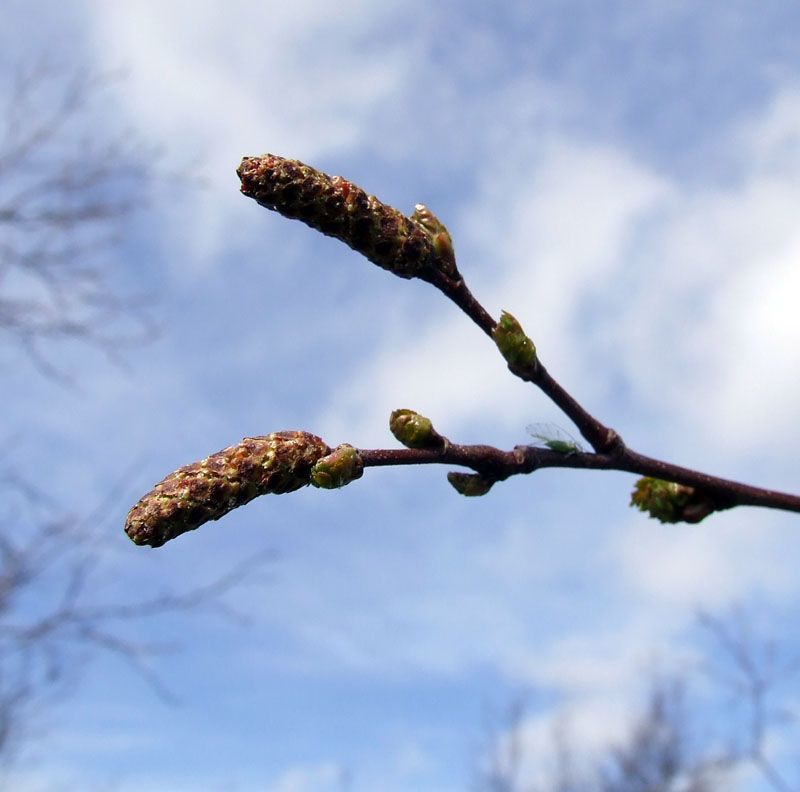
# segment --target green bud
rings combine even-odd
[[[431,449],[443,447],[446,441],[434,428],[431,421],[417,412],[406,409],[399,409],[392,412],[390,418],[390,430],[397,440],[408,448],[419,449]]]
[[[315,487],[327,489],[334,489],[342,487],[359,478],[363,475],[363,461],[357,450],[352,445],[342,444],[327,455],[318,460],[311,470],[310,483]]]
[[[451,236],[444,225],[427,207],[421,204],[417,204],[412,218],[430,233],[439,267],[448,275],[453,275],[456,271],[456,265],[454,249]]]
[[[312,467],[317,460],[330,452],[329,447],[317,436],[301,431],[283,431],[263,436],[243,439],[239,444],[224,449],[201,461],[179,468],[158,484],[130,510],[124,530],[135,544],[159,547],[168,541],[209,521],[216,520],[260,495],[289,493],[308,484]]]
[[[485,495],[491,488],[495,482],[478,474],[470,474],[459,472],[449,472],[446,477],[455,490],[465,496],[472,497]]]
[[[530,338],[526,336],[519,322],[508,312],[503,311],[500,319],[492,332],[492,336],[499,350],[511,368],[522,369],[532,366],[536,361],[536,349]]]
[[[443,223],[423,204],[416,204],[412,218],[426,229],[429,233],[434,234],[442,232],[447,233],[447,230]]]
[[[692,487],[650,477],[643,477],[636,482],[631,498],[630,505],[635,507],[663,523],[675,523],[680,522],[695,523],[699,522],[718,508],[710,496]]]

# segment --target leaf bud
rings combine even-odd
[[[663,523],[675,523],[680,522],[697,523],[716,510],[725,506],[716,504],[711,496],[692,487],[651,477],[643,477],[636,482],[631,498],[630,505],[635,507]]]
[[[357,450],[351,444],[341,444],[329,454],[316,461],[311,471],[310,482],[315,487],[327,489],[336,489],[342,487],[359,478],[363,475],[363,461]]]
[[[451,276],[455,275],[457,271],[454,249],[452,239],[444,224],[423,204],[417,204],[411,219],[416,221],[430,234],[437,262],[442,271]]]
[[[392,412],[390,418],[390,430],[396,439],[408,448],[417,449],[432,449],[441,448],[446,444],[446,440],[435,430],[430,420],[415,411],[407,409],[397,409]]]
[[[497,346],[511,369],[527,369],[536,363],[536,347],[530,338],[526,336],[518,320],[508,312],[503,311],[500,318],[493,331],[492,336]]]
[[[495,482],[478,474],[471,474],[460,472],[448,472],[447,477],[450,484],[461,494],[468,497],[473,497],[485,495],[491,488]]]

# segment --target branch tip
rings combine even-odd
[[[392,412],[390,418],[390,431],[398,441],[408,448],[417,449],[441,449],[447,445],[447,440],[435,430],[430,420],[415,411],[407,409],[397,409]]]
[[[241,192],[266,208],[275,211],[288,218],[300,220],[323,234],[337,238],[382,268],[404,278],[418,277],[427,270],[435,269],[439,255],[436,250],[446,250],[441,231],[435,234],[415,219],[410,218],[339,176],[332,177],[304,163],[269,154],[258,157],[245,157],[237,170],[241,183]]]

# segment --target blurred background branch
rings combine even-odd
[[[551,739],[543,754],[533,744],[532,714],[523,697],[514,697],[503,716],[488,725],[474,775],[473,792],[722,792],[739,789],[756,778],[760,788],[774,792],[799,792],[800,776],[792,779],[786,771],[787,759],[800,763],[795,730],[796,714],[787,707],[800,675],[800,661],[774,636],[761,636],[744,607],[736,607],[728,614],[701,613],[697,619],[704,645],[699,663],[688,672],[654,675],[621,738],[607,740],[598,751],[589,757],[567,720],[550,723]],[[618,731],[619,723],[608,723],[609,735]]]
[[[123,291],[113,265],[121,230],[132,213],[147,206],[156,177],[156,152],[146,147],[132,131],[121,129],[115,118],[102,127],[92,122],[99,106],[113,114],[111,87],[124,79],[122,74],[93,75],[77,69],[63,70],[43,62],[16,64],[4,70],[4,100],[0,121],[0,332],[22,344],[32,360],[48,375],[66,376],[53,359],[52,341],[77,340],[100,347],[115,359],[121,344],[145,340],[155,329],[144,294],[133,296]]]
[[[155,153],[112,119],[107,126],[93,123],[99,105],[113,113],[112,87],[125,77],[120,74],[95,75],[76,69],[58,69],[43,62],[14,64],[3,70],[2,111],[0,115],[0,345],[18,344],[40,374],[66,383],[72,376],[59,354],[59,343],[75,341],[102,349],[113,361],[120,361],[120,347],[149,340],[155,329],[146,295],[131,295],[115,259],[132,214],[149,206],[152,190],[160,180]],[[154,654],[175,649],[175,641],[157,642],[135,638],[130,623],[178,611],[235,616],[225,605],[224,594],[251,578],[269,559],[269,554],[255,554],[203,585],[181,593],[149,591],[130,602],[114,602],[104,591],[101,573],[108,535],[120,540],[117,529],[105,531],[105,520],[119,491],[94,510],[80,513],[55,501],[41,472],[26,474],[11,452],[23,437],[46,444],[41,428],[16,425],[4,443],[6,454],[0,476],[0,779],[40,727],[47,708],[73,694],[92,657],[99,652],[115,654],[149,684],[154,693],[167,703],[175,699],[150,666]]]

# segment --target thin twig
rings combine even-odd
[[[561,453],[552,445],[548,451],[520,447],[509,453],[487,446],[424,445],[413,438],[403,444],[417,450],[410,452],[362,451],[365,466],[449,462],[472,468],[482,480],[449,477],[454,487],[465,495],[485,494],[494,482],[543,467],[565,467],[619,470],[642,474],[630,502],[664,522],[698,522],[710,513],[740,505],[754,505],[800,512],[800,497],[730,481],[657,460],[627,449],[619,433],[603,424],[558,383],[541,362],[532,339],[528,338],[515,318],[505,312],[498,323],[471,292],[457,266],[452,240],[445,226],[425,206],[417,205],[413,214],[408,217],[341,177],[332,177],[298,161],[270,154],[245,158],[238,170],[242,192],[264,207],[302,222],[327,235],[336,237],[379,266],[403,278],[417,278],[433,284],[495,342],[514,375],[537,386],[569,417],[596,453]]]
[[[619,455],[600,454],[579,452],[566,454],[534,446],[517,446],[513,451],[505,451],[486,445],[460,445],[449,443],[442,449],[358,449],[365,467],[398,465],[447,464],[467,467],[482,475],[495,481],[502,481],[513,475],[528,474],[542,468],[560,468],[614,470],[656,477],[697,488],[716,498],[717,510],[742,505],[760,506],[800,512],[800,496],[765,489],[713,476],[648,457],[626,449]]]

